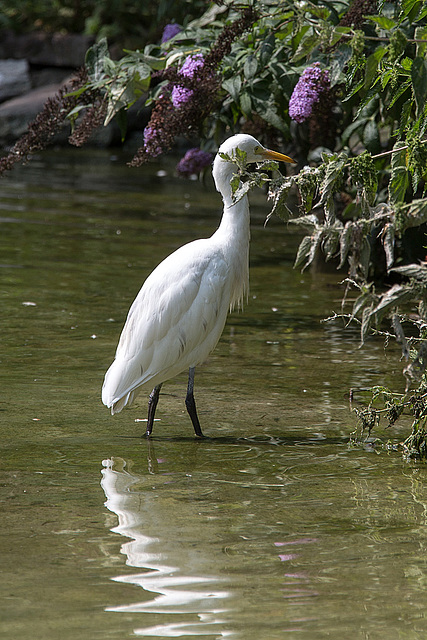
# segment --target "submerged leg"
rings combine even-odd
[[[148,406],[148,416],[147,421],[146,436],[150,436],[152,432],[155,414],[156,408],[158,403],[160,391],[162,384],[155,387],[152,391],[149,397]]]
[[[193,393],[194,385],[194,380],[195,368],[193,367],[189,369],[188,385],[187,392],[185,403],[186,407],[191,419],[195,432],[198,437],[204,437],[203,433],[202,433],[199,420],[197,414],[196,406]]]

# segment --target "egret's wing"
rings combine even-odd
[[[215,346],[222,332],[230,302],[230,288],[227,276],[228,267],[221,252],[201,239],[182,247],[162,262],[147,279],[131,307],[117,347],[116,358],[106,375],[103,390],[103,402],[109,407],[125,396],[129,396],[125,403],[132,400],[130,394],[142,385],[150,383],[154,386],[203,361]]]

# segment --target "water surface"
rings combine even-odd
[[[347,443],[356,423],[348,404],[348,391],[382,383],[403,387],[398,352],[389,349],[386,364],[381,340],[359,350],[357,331],[320,321],[340,307],[339,274],[314,271],[302,274],[292,268],[298,237],[277,219],[263,226],[268,207],[261,191],[252,197],[251,292],[244,313],[232,313],[217,349],[196,373],[196,397],[206,441],[196,441],[184,405],[186,375],[164,385],[151,442],[139,437],[144,430],[145,398],[113,419],[100,401],[100,388],[130,304],[146,276],[161,259],[186,241],[211,234],[218,224],[220,204],[209,180],[205,185],[175,179],[170,159],[137,171],[126,168],[124,157],[101,151],[52,150],[2,179],[0,200],[1,352],[1,588],[0,634],[11,640],[56,640],[147,637],[162,638],[235,638],[241,640],[350,638],[376,640],[426,638],[426,467],[403,462],[399,453],[370,445],[354,447]],[[381,435],[397,442],[406,435],[407,422]]]

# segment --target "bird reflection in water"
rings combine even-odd
[[[118,517],[118,525],[110,530],[131,539],[121,545],[121,553],[125,554],[127,566],[143,569],[139,572],[113,577],[114,581],[140,586],[145,592],[140,602],[114,607],[107,607],[106,611],[145,614],[174,614],[174,621],[134,629],[136,636],[167,637],[176,637],[192,635],[214,635],[219,638],[234,635],[226,630],[222,615],[226,610],[226,600],[232,595],[226,589],[226,580],[211,574],[216,562],[212,552],[205,545],[195,544],[185,540],[182,533],[182,522],[195,517],[197,508],[192,502],[180,502],[178,507],[174,498],[169,495],[164,496],[153,489],[153,475],[136,475],[127,470],[125,461],[119,457],[103,461],[101,485],[106,495],[106,507]]]

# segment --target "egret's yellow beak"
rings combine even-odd
[[[296,161],[289,157],[285,155],[278,152],[267,149],[260,149],[258,153],[262,158],[273,160],[296,164]]]

